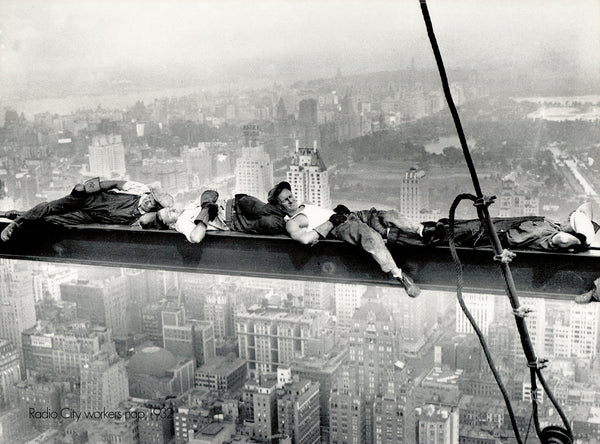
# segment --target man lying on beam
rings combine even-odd
[[[351,213],[346,207],[339,205],[335,210],[331,210],[306,203],[298,203],[291,190],[291,185],[285,181],[280,183],[269,192],[268,202],[275,206],[282,207],[286,214],[286,230],[291,238],[303,244],[310,245],[315,243],[324,238],[338,239],[359,246],[373,257],[384,273],[388,273],[400,283],[410,297],[416,297],[420,294],[420,290],[410,277],[399,268],[386,246],[380,233],[361,220],[355,213]],[[406,229],[405,220],[396,215],[395,223]],[[392,224],[392,218],[390,213],[388,222]]]
[[[572,212],[564,221],[556,222],[542,216],[532,216],[497,218],[491,218],[503,248],[536,250],[543,251],[583,251],[590,247],[600,226],[592,221],[592,207],[590,203],[585,203]],[[409,245],[448,245],[449,219],[441,219],[436,222],[423,222],[416,228],[406,229],[388,222],[375,209],[370,216],[373,221],[372,225],[381,232],[385,232],[388,242]],[[491,245],[485,229],[477,218],[468,220],[455,220],[454,225],[455,241],[457,246],[474,248]]]
[[[0,217],[14,219],[0,234],[2,241],[7,241],[24,225],[39,223],[50,224],[58,226],[71,226],[83,224],[109,224],[132,225],[149,213],[172,206],[174,202],[173,197],[156,186],[148,186],[137,182],[120,180],[102,180],[95,178],[75,186],[68,196],[48,202],[43,202],[24,212],[13,210],[0,214]]]
[[[155,213],[155,224],[146,224],[145,228],[156,228],[160,229],[171,228],[185,235],[189,242],[198,243],[203,240],[207,231],[233,231],[254,234],[272,235],[285,234],[284,213],[282,209],[269,203],[265,203],[254,197],[244,194],[239,194],[225,202],[219,201],[219,193],[214,190],[206,190],[201,195],[199,200],[190,203],[184,208],[165,208]]]

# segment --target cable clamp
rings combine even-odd
[[[530,313],[535,311],[531,308],[526,306],[521,306],[518,308],[513,310],[513,315],[520,318],[524,318],[528,316],[529,314]]]
[[[530,394],[532,401],[536,402],[538,401],[537,390],[530,389]]]
[[[484,207],[482,206],[488,207],[492,204],[493,204],[496,198],[496,196],[485,196],[485,195],[480,198],[475,199],[473,205],[477,207]]]
[[[539,369],[539,370],[543,369],[547,367],[548,359],[542,358],[536,358],[536,360],[527,364],[529,368]],[[533,390],[532,393],[533,395]]]
[[[495,254],[493,258],[495,261],[503,263],[509,263],[516,257],[516,253],[513,252],[507,249],[503,249],[501,254]]]

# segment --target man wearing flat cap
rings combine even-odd
[[[174,202],[173,197],[163,191],[157,186],[148,186],[137,182],[118,180],[102,180],[95,178],[87,181],[83,184],[77,184],[68,196],[49,202],[42,202],[26,212],[10,211],[0,216],[15,219],[0,234],[2,241],[8,241],[21,226],[36,223],[48,223],[60,226],[71,226],[83,224],[109,224],[132,225],[145,215],[163,208],[171,207]]]
[[[344,241],[360,246],[363,250],[368,252],[379,265],[383,272],[389,273],[403,286],[410,297],[417,297],[420,293],[420,289],[397,265],[386,246],[381,235],[367,224],[360,220],[358,216],[341,205],[334,210],[330,210],[306,203],[299,205],[293,194],[289,183],[284,181],[276,185],[268,194],[268,203],[282,207],[287,215],[286,229],[291,238],[301,243],[309,245],[327,237]]]

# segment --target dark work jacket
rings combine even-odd
[[[284,218],[285,214],[280,207],[267,203],[262,202],[258,198],[244,194],[237,194],[234,198],[227,201],[226,214],[227,224],[231,230],[245,233],[269,235],[286,234],[285,222]]]

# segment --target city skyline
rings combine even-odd
[[[600,441],[600,303],[575,304],[574,296],[598,297],[596,240],[590,251],[555,250],[555,232],[515,246],[519,256],[512,266],[523,310],[512,310],[483,235],[475,226],[459,252],[464,264],[464,299],[483,334],[514,409],[517,433],[475,333],[455,294],[455,274],[445,247],[437,248],[441,225],[455,196],[473,189],[441,84],[417,0],[224,0],[20,0],[0,0],[0,210],[6,210],[0,225],[13,228],[0,244],[0,270],[0,442],[164,444],[239,442],[243,444],[509,444],[521,432],[535,442],[532,409],[537,409],[540,427],[562,423],[550,395],[552,391],[572,424],[577,444]],[[564,235],[571,213],[585,201],[600,209],[600,2],[589,0],[427,0],[433,23],[484,193],[498,197],[490,215],[524,219]],[[132,219],[121,223],[114,209],[101,219],[84,205],[76,211],[105,226],[46,227],[45,223],[71,224],[56,202],[78,184],[97,178],[131,182],[118,191],[134,192],[131,181],[158,186],[173,196],[175,206],[200,211],[187,222],[200,225],[203,205],[227,219],[227,232],[192,237],[175,224],[160,232],[129,225],[143,213],[139,195],[129,195]],[[288,181],[297,201],[355,214],[328,216],[331,225],[359,219],[381,236],[395,263],[423,289],[419,298],[411,297],[369,252],[368,240],[358,246],[320,239],[309,247],[288,239],[281,207],[260,206],[280,180]],[[532,392],[531,368],[514,321],[533,306],[525,321],[536,356],[550,359],[544,372],[549,389]],[[56,214],[35,224],[11,211],[38,206]],[[475,207],[461,204],[456,219],[476,218]],[[257,220],[244,213],[249,206],[270,214]],[[112,195],[113,189],[85,197],[85,202]],[[75,187],[72,196],[94,191]]]
[[[303,2],[295,1],[224,2],[179,0],[175,2],[128,0],[103,2],[66,0],[54,2],[3,0],[0,4],[0,97],[6,100],[39,98],[43,95],[118,93],[124,88],[139,90],[194,86],[199,89],[216,85],[255,85],[331,76],[339,69],[346,75],[407,68],[431,69],[435,67],[418,2],[405,0],[368,2],[361,0],[343,2],[331,0]],[[572,2],[527,0],[518,2],[444,0],[427,4],[448,68],[464,67],[483,71],[492,69],[543,70],[597,77],[600,63],[596,56],[600,51],[600,6],[595,1],[579,0]]]

